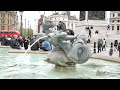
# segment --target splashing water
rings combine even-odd
[[[41,39],[46,38],[49,36],[44,36],[39,38],[31,45],[30,46],[25,52],[25,56],[26,54],[28,51],[28,49],[29,51],[31,47],[37,42]]]
[[[30,56],[26,55],[28,51],[28,49],[29,51],[31,47],[37,42],[41,39],[46,38],[49,36],[44,36],[39,38],[31,45],[30,46],[25,52],[24,54],[17,57],[16,56],[17,64],[16,66],[20,69],[22,70],[20,70],[22,74],[24,70],[21,69],[21,66],[26,65],[31,65],[30,58]],[[29,69],[29,73],[31,70],[32,69]],[[12,76],[12,74],[10,77],[11,80]],[[24,57],[24,58],[23,59],[23,57]],[[16,70],[17,72],[17,69]]]
[[[30,59],[30,55],[27,55],[23,54],[23,55],[22,54],[18,55],[15,59],[17,62],[17,64],[13,66],[16,66],[16,71],[19,71],[20,73],[24,73],[25,69],[26,64],[27,65],[31,65]],[[27,67],[28,72],[32,72],[30,66],[29,68]],[[14,74],[11,74],[10,78],[11,80]],[[24,70],[23,71],[23,69],[24,69]]]

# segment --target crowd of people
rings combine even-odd
[[[15,35],[11,37],[4,36],[0,37],[0,41],[2,46],[9,46],[14,49],[20,49],[24,48],[26,51],[30,45],[32,45],[31,50],[36,51],[37,50],[41,50],[39,49],[46,51],[51,51],[52,50],[52,46],[50,42],[44,40],[40,40],[33,45],[32,44],[36,41],[36,37],[34,36],[31,37],[33,38],[29,38]]]
[[[97,53],[95,52],[99,53],[103,51],[106,51],[107,43],[105,39],[106,38],[102,39],[98,39],[98,42],[96,42],[98,43],[94,42],[94,53]],[[120,42],[117,41],[119,40],[115,40],[114,43],[111,43],[109,49],[109,56],[112,56],[115,51],[118,51],[119,53],[119,58],[120,56]],[[97,45],[97,47],[95,46]],[[97,49],[97,52],[96,50]]]
[[[115,40],[113,44],[112,42],[111,44],[109,52],[109,55],[112,56],[114,51],[118,51],[119,53],[119,58],[120,56],[120,42],[117,41],[119,40]],[[113,48],[114,46],[114,50]]]

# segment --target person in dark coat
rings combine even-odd
[[[92,38],[91,37],[91,31],[92,30],[88,29],[89,33],[88,37]]]
[[[11,39],[10,47],[14,49],[22,49],[20,47],[20,43],[19,45],[17,37],[15,34],[14,38]]]
[[[18,39],[18,41],[21,47],[23,47],[23,39],[21,35]]]
[[[113,43],[111,43],[111,47],[113,47]]]
[[[113,54],[113,47],[112,45],[109,51],[109,56],[112,56]]]
[[[120,42],[118,45],[119,56],[120,58]]]
[[[5,36],[2,36],[1,39],[1,45],[5,45],[6,40],[5,42]]]
[[[102,40],[98,39],[98,44],[97,49],[98,47],[98,53],[101,52],[101,41]]]
[[[24,49],[27,50],[28,49],[29,41],[25,36],[24,43],[23,41],[24,45]]]
[[[114,43],[114,49],[115,47],[114,51],[116,51],[118,46],[118,40],[115,40]]]
[[[36,42],[31,48],[31,50],[36,51],[34,50],[39,50],[39,46],[40,48],[39,43],[40,42]],[[36,38],[34,36],[30,43],[31,46],[36,40]]]

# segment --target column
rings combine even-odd
[[[85,11],[85,22],[88,22],[88,11]]]
[[[105,21],[107,21],[107,11],[105,11]]]

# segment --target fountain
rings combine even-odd
[[[69,35],[69,31],[66,27],[64,23],[60,21],[58,25],[57,26],[57,30],[54,31],[50,30],[49,29],[49,28],[53,28],[54,24],[50,21],[45,21],[45,23],[43,25],[43,32],[45,33],[41,33],[37,35],[37,40],[42,39],[48,40],[48,41],[52,43],[53,47],[53,50],[47,54],[48,57],[45,61],[47,62],[55,65],[55,67],[60,68],[72,68],[76,66],[76,64],[82,64],[88,61],[91,55],[91,51],[89,47],[86,43],[86,39],[85,35],[76,35],[78,36]]]

